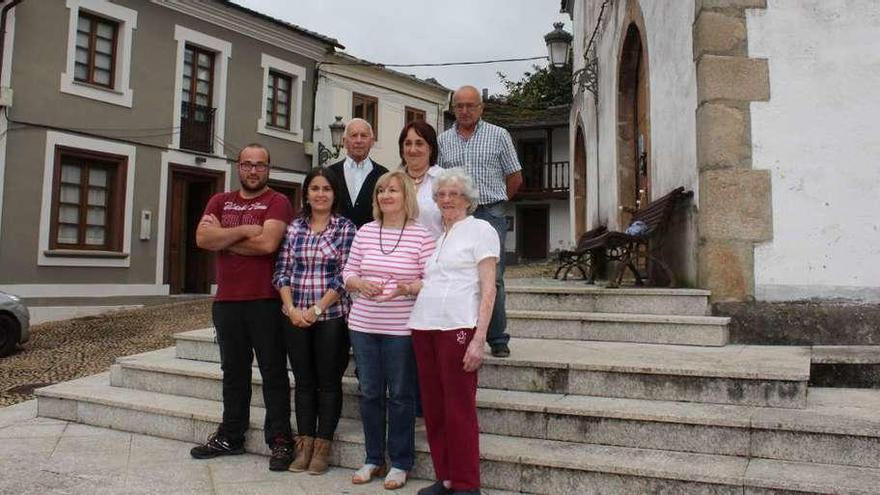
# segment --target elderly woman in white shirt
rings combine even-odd
[[[471,216],[476,207],[478,195],[471,178],[461,167],[441,171],[434,181],[433,194],[442,215],[444,231],[436,243],[437,247],[427,262],[423,280],[414,282],[408,290],[419,293],[409,321],[416,359],[429,446],[437,480],[434,484],[419,491],[419,495],[480,494],[479,451],[479,428],[476,409],[477,371],[482,364],[487,331],[495,299],[495,268],[500,248],[498,234],[489,223]]]

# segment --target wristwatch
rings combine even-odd
[[[316,316],[320,316],[323,312],[323,311],[319,305],[316,304],[312,306],[312,309]]]

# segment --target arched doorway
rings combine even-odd
[[[650,153],[650,133],[647,53],[643,46],[641,32],[634,22],[627,29],[620,58],[618,84],[618,129],[617,133],[618,153],[618,204],[621,208],[619,217],[621,228],[625,228],[629,223],[632,212],[647,204],[651,200]]]
[[[573,170],[574,220],[575,242],[579,239],[582,234],[586,231],[586,199],[587,183],[586,156],[585,141],[582,127],[577,124],[574,148],[574,159]]]

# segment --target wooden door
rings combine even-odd
[[[582,234],[586,231],[586,210],[587,206],[586,199],[587,194],[586,167],[586,153],[584,136],[582,127],[578,126],[576,132],[574,151],[573,183],[574,203],[574,216],[575,242],[577,242]]]
[[[169,188],[167,224],[167,240],[165,265],[167,269],[167,280],[172,294],[189,293],[209,293],[211,284],[214,280],[214,253],[198,248],[195,241],[195,231],[207,203],[211,196],[222,188],[223,173],[197,170],[186,167],[172,166]]]
[[[549,233],[549,207],[546,205],[530,205],[518,207],[518,243],[521,258],[526,259],[546,259],[548,255]]]

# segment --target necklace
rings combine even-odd
[[[423,173],[417,177],[414,177],[407,169],[407,175],[413,180],[416,185],[420,185],[425,179],[426,174],[427,176],[427,168],[424,173]]]
[[[386,256],[392,254],[397,248],[402,240],[402,236],[406,227],[406,224],[408,220],[408,217],[406,217],[400,231],[399,237],[391,250],[387,252],[384,250],[384,246],[382,238],[383,223],[380,223],[379,234],[379,245],[381,253]]]

